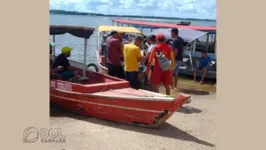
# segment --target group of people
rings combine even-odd
[[[159,93],[159,87],[162,82],[165,88],[166,94],[170,96],[170,88],[174,89],[177,88],[178,80],[179,68],[183,60],[184,47],[183,43],[184,43],[183,39],[179,37],[179,31],[176,27],[171,30],[171,34],[173,39],[172,43],[167,40],[164,35],[160,33],[156,35],[150,35],[145,39],[141,36],[135,36],[133,41],[130,43],[124,44],[120,35],[117,30],[112,30],[109,37],[106,40],[107,63],[108,73],[111,76],[117,77],[119,78],[128,80],[131,87],[138,89],[139,87],[139,83],[138,79],[139,73],[139,66],[145,64],[146,68],[144,72],[145,76],[145,81],[149,81],[152,86],[152,90]],[[78,78],[78,74],[70,64],[67,58],[71,55],[72,48],[68,47],[63,47],[60,56],[59,54],[53,62],[50,58],[50,74],[51,78],[55,78],[63,80],[67,80],[72,79],[73,82],[77,82]],[[200,66],[194,69],[194,80],[196,80],[196,73],[201,70],[202,76],[200,83],[202,83],[206,75],[210,65],[211,61],[210,57],[207,55],[206,51],[202,51],[202,56]],[[146,44],[147,48],[144,56],[141,51],[145,40],[148,42]],[[52,52],[52,48],[54,44],[50,42],[50,55]]]
[[[146,68],[145,73],[145,79],[149,81],[152,86],[153,91],[159,93],[159,87],[162,82],[165,88],[166,94],[170,96],[170,88],[174,89],[177,88],[178,82],[178,78],[179,70],[180,66],[183,61],[184,45],[183,46],[184,40],[179,37],[179,31],[176,27],[171,30],[171,34],[173,39],[172,43],[167,40],[163,34],[151,35],[147,37],[147,43],[148,47],[144,55],[141,53],[144,42],[145,39],[141,36],[136,36],[132,42],[127,44],[122,44],[120,36],[117,30],[112,30],[109,37],[106,42],[107,58],[108,73],[109,75],[128,80],[131,87],[137,89],[138,85],[139,65],[145,64]],[[210,65],[211,59],[207,55],[206,51],[202,51],[202,58],[199,67],[194,69],[194,78],[196,81],[196,75],[197,71],[203,72],[202,78],[200,82],[202,84]]]

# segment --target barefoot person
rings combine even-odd
[[[57,56],[52,66],[53,71],[54,70],[57,69],[56,73],[60,74],[61,78],[61,79],[66,81],[71,79],[72,77],[73,82],[77,82],[78,76],[77,72],[75,72],[73,68],[70,64],[67,58],[68,57],[70,57],[72,49],[73,48],[67,47],[63,47],[61,51],[61,54]]]
[[[183,60],[183,41],[184,43],[183,39],[178,36],[179,30],[177,28],[173,28],[171,31],[171,34],[173,38],[172,47],[172,48],[174,52],[175,61],[174,78],[174,84],[172,81],[173,85],[172,88],[177,88],[178,78],[179,68]]]
[[[198,68],[194,69],[194,81],[196,81],[196,75],[197,71],[201,71],[202,73],[202,77],[200,83],[201,84],[203,83],[204,79],[205,78],[208,71],[209,67],[211,63],[211,58],[208,56],[206,51],[204,50],[201,52],[202,56],[200,64]]]
[[[163,83],[166,91],[166,95],[170,95],[170,88],[172,77],[172,71],[174,68],[174,57],[172,47],[164,43],[165,39],[165,38],[164,34],[157,34],[156,37],[157,45],[152,49],[150,57],[147,65],[146,74],[148,74],[152,63],[154,60],[154,64],[153,71],[152,70],[150,81],[154,88],[153,91],[159,93],[159,87],[162,81]],[[171,60],[171,65],[170,63]]]
[[[128,80],[129,82],[131,87],[137,89],[138,78],[139,64],[143,63],[143,59],[144,60],[141,54],[141,51],[139,47],[141,46],[143,39],[141,36],[137,36],[134,41],[134,42],[130,44],[126,44],[123,49],[124,61],[124,68],[127,82]]]

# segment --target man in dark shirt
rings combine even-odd
[[[73,82],[77,82],[78,75],[70,65],[69,61],[68,61],[67,57],[70,57],[72,49],[73,48],[67,47],[63,47],[61,51],[61,54],[57,56],[52,66],[53,69],[57,68],[59,70],[56,73],[60,74],[61,78],[66,81],[67,80],[71,79],[72,77],[73,81]]]
[[[183,51],[184,53],[183,47],[184,49],[183,43],[184,43],[183,39],[178,36],[179,30],[176,28],[172,28],[171,32],[172,38],[173,36],[172,48],[174,52],[175,62],[176,65],[174,71],[174,85],[172,85],[172,88],[177,88],[178,78],[179,68],[183,60]]]
[[[122,45],[120,40],[119,39],[119,34],[117,30],[112,30],[110,34],[111,36],[107,39],[106,46],[107,56],[108,74],[111,76],[117,77],[122,79],[126,79],[125,78],[124,70],[122,64],[121,59],[123,56],[122,49]]]

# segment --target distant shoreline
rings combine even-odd
[[[82,12],[72,11],[60,10],[56,10],[52,9],[51,11],[50,9],[50,14],[54,14],[69,15],[74,15],[91,16],[97,16],[114,17],[120,17],[135,18],[139,18],[156,19],[161,19],[178,20],[184,20],[201,21],[215,21],[217,20],[208,19],[204,19],[188,18],[184,18],[168,17],[151,16],[147,16],[131,15],[112,15],[108,14],[94,13]]]

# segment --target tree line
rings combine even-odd
[[[141,18],[158,19],[168,19],[175,20],[173,19],[182,20],[198,20],[203,21],[201,20],[206,21],[215,21],[217,20],[208,19],[204,19],[188,18],[184,18],[170,17],[166,17],[152,16],[148,16],[132,15],[119,15],[105,14],[99,13],[83,12],[74,11],[58,10],[52,9],[51,11],[50,9],[50,14],[54,14],[71,15],[83,15],[94,16],[98,16],[115,17],[119,17],[136,18]]]

